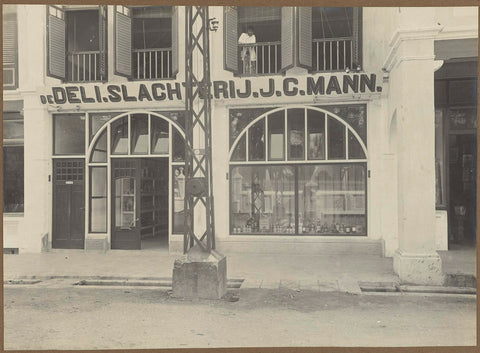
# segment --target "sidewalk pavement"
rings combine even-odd
[[[367,255],[291,255],[287,254],[233,253],[227,254],[227,279],[244,279],[241,288],[266,288],[270,289],[284,287],[292,289],[309,289],[321,291],[336,291],[360,294],[359,282],[392,283],[400,283],[399,279],[393,270],[393,259]],[[33,277],[42,278],[56,277],[75,278],[93,278],[97,277],[129,279],[171,279],[174,261],[181,254],[170,254],[164,250],[112,250],[106,253],[96,253],[79,250],[58,250],[53,252],[32,254],[4,255],[4,281]],[[449,252],[441,254],[445,270],[458,272],[475,274],[475,248],[469,251]]]

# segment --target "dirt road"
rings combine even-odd
[[[53,288],[36,288],[32,285],[11,285],[4,288],[5,325],[5,349],[83,349],[160,348],[266,346],[367,346],[476,345],[476,304],[474,296],[397,295],[353,295],[331,292],[298,291],[286,289],[241,289],[236,292],[240,298],[238,302],[200,300],[190,301],[171,298],[166,290],[139,288],[95,288],[89,287]]]

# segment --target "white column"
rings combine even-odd
[[[25,207],[24,211],[25,223],[23,229],[24,234],[21,247],[21,251],[26,252],[40,252],[42,247],[42,237],[50,232],[52,208],[51,199],[51,183],[48,178],[51,173],[51,147],[52,143],[51,126],[51,118],[46,110],[39,103],[38,94],[34,93],[24,97],[24,170],[25,174],[24,178],[25,184],[24,188],[25,202]]]
[[[443,278],[441,260],[435,249],[435,174],[434,163],[435,159],[434,144],[434,41],[435,30],[433,26],[425,30],[425,25],[432,16],[429,9],[402,9],[402,11],[412,11],[416,13],[404,14],[404,20],[409,21],[410,31],[401,31],[397,34],[395,63],[391,69],[391,81],[390,102],[396,112],[397,142],[398,233],[399,247],[394,256],[394,269],[402,281],[410,283],[425,284],[442,284]]]

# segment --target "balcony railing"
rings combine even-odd
[[[75,51],[67,54],[67,80],[73,82],[80,82],[101,81],[104,79],[100,71],[100,51]]]
[[[354,63],[353,56],[353,38],[349,37],[344,38],[318,39],[313,39],[312,57],[313,55],[313,69],[316,71],[342,71],[348,69],[346,68],[352,69],[352,63]]]
[[[133,50],[132,57],[133,73],[134,79],[155,79],[172,78],[172,48],[154,48],[152,49],[137,49]]]
[[[281,67],[281,42],[266,42],[250,44],[239,44],[240,66],[240,73],[248,75],[265,75],[278,73]]]

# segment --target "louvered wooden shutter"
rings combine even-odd
[[[47,15],[48,40],[47,44],[48,48],[47,67],[47,75],[53,77],[61,79],[65,79],[66,75],[65,73],[66,69],[66,28],[63,11],[57,7],[49,5],[47,5],[48,17]]]
[[[100,76],[101,74],[100,80],[107,80],[107,40],[108,42],[107,35],[107,5],[99,5],[99,47],[100,51],[99,66]]]
[[[232,6],[225,6],[224,11],[224,69],[230,71],[234,72],[238,72],[238,32],[237,28],[238,18],[238,12],[236,7]]]
[[[312,7],[299,7],[298,12],[298,66],[304,67],[311,70],[312,64]]]
[[[360,8],[354,6],[353,11],[353,51],[352,55],[353,57],[353,61],[352,66],[358,66],[362,66],[361,61],[361,45],[360,41],[361,23],[360,17],[361,13]]]
[[[131,77],[132,73],[132,41],[131,37],[132,29],[132,22],[129,10],[119,5],[115,5],[115,19],[114,23],[115,45],[115,73],[122,76]]]
[[[6,89],[13,89],[17,87],[18,68],[17,53],[18,47],[17,24],[17,19],[16,12],[11,13],[4,13],[3,18],[3,87]]]
[[[179,42],[178,33],[178,15],[179,17],[178,10],[178,6],[177,8],[176,6],[172,8],[172,73],[172,77],[175,77],[179,70],[179,52],[178,54],[179,49],[178,40]]]
[[[282,7],[281,14],[281,66],[282,72],[290,68],[294,65],[294,36],[295,32],[294,23],[294,7]]]

